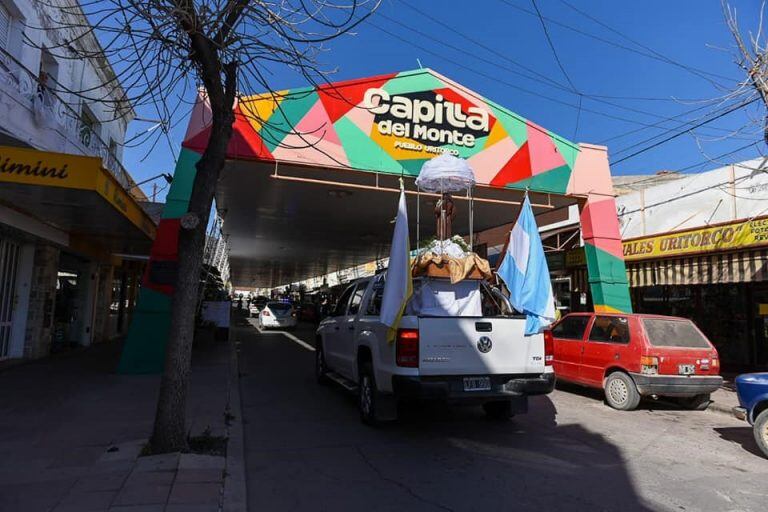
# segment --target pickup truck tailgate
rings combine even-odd
[[[420,354],[419,375],[477,375],[500,374],[539,374],[544,372],[544,346],[543,335],[524,336],[525,318],[488,318],[421,317],[419,321]]]

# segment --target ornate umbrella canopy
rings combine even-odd
[[[421,189],[428,192],[444,193],[464,191],[474,186],[475,182],[474,172],[465,159],[456,157],[445,153],[427,162],[425,162],[416,180],[416,185]]]

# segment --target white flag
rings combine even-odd
[[[410,255],[408,221],[405,193],[401,180],[401,191],[392,242],[382,301],[380,318],[382,323],[390,327],[387,337],[389,343],[393,341],[407,302],[410,298],[412,293],[412,283],[410,263]]]

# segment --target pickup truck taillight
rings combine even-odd
[[[414,368],[418,367],[419,351],[419,331],[416,329],[398,329],[396,339],[396,365],[402,367],[410,367]]]
[[[545,366],[551,366],[553,361],[554,351],[554,340],[551,331],[546,330],[548,331],[544,331],[544,354]]]

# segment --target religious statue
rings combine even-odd
[[[453,201],[450,193],[443,193],[440,199],[436,202],[434,212],[436,220],[437,234],[439,240],[447,240],[451,238],[452,234],[452,221],[456,218],[456,213]]]

